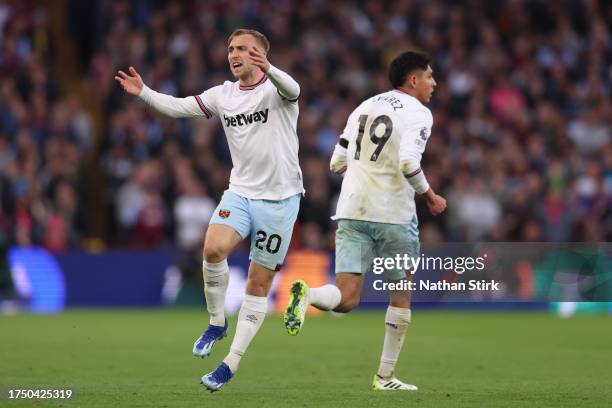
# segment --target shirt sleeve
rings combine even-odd
[[[178,98],[157,92],[145,85],[143,85],[139,98],[147,104],[159,112],[174,118],[205,116],[208,118],[212,117],[214,112],[204,101],[209,101],[211,107],[215,88],[211,88],[200,95],[182,98]]]
[[[291,102],[295,102],[299,96],[300,92],[300,87],[298,83],[288,74],[272,65],[271,64],[269,69],[266,73],[266,75],[277,89],[279,94],[282,98],[290,101]]]
[[[421,158],[426,146],[427,141],[431,133],[431,129],[433,122],[432,113],[427,110],[406,121],[404,128],[400,130],[401,134],[400,145],[400,166],[403,173],[407,178],[420,170]]]
[[[349,141],[348,135],[351,130],[351,124],[353,123],[355,114],[354,115],[354,111],[349,117],[346,125],[335,147],[330,163],[330,170],[335,173],[342,174],[346,171],[347,167],[347,156]]]
[[[347,167],[347,151],[348,141],[341,138],[338,143],[335,147],[330,163],[330,170],[335,173],[342,174],[346,171]]]
[[[193,97],[196,101],[199,107],[201,112],[208,118],[215,116],[219,116],[218,99],[218,94],[221,89],[222,85],[218,85],[205,91],[201,94]]]

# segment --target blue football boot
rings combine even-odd
[[[230,369],[226,364],[222,362],[219,367],[210,373],[204,375],[201,379],[201,384],[207,389],[212,392],[218,391],[222,387],[234,376]]]
[[[203,335],[196,340],[193,347],[193,355],[199,357],[205,357],[210,355],[213,347],[216,342],[222,339],[227,336],[228,323],[226,318],[224,326],[219,326],[209,325]]]

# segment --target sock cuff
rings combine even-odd
[[[328,289],[333,293],[334,299],[335,302],[336,300],[338,304],[340,303],[342,295],[340,290],[336,285],[332,284],[327,284],[322,287],[330,288]]]
[[[242,306],[256,312],[265,313],[267,312],[268,301],[268,297],[262,297],[250,295],[246,294],[243,302]]]
[[[330,303],[331,308],[329,309],[333,310],[334,309],[341,303],[342,299],[342,294],[340,290],[336,285],[332,284],[326,284],[328,285],[324,285],[324,287],[329,288],[331,296],[333,297],[330,299],[331,305]]]
[[[404,325],[410,324],[411,320],[411,309],[407,308],[400,308],[392,306],[388,306],[385,318],[386,322],[397,324],[406,324]]]
[[[341,302],[342,298],[342,294],[340,290],[336,285],[332,284],[326,284],[320,287],[310,288],[308,292],[308,299],[309,303],[318,308],[322,310],[332,310],[336,308]]]
[[[234,354],[239,358],[243,357],[244,353],[244,351],[242,351],[236,348],[230,348],[230,354]],[[227,363],[226,361],[227,357],[223,361]],[[230,357],[229,354],[228,357]]]
[[[208,262],[205,260],[203,260],[202,267],[204,273],[211,277],[218,276],[225,274],[228,270],[228,266],[227,259],[225,259],[216,263]]]

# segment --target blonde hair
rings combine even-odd
[[[265,52],[268,53],[270,48],[270,43],[266,36],[258,31],[250,29],[239,28],[233,31],[229,37],[227,41],[228,46],[235,37],[248,34],[253,36],[263,47]]]

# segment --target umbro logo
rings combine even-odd
[[[253,323],[255,323],[259,320],[258,319],[255,315],[251,314],[245,317],[245,319]]]

